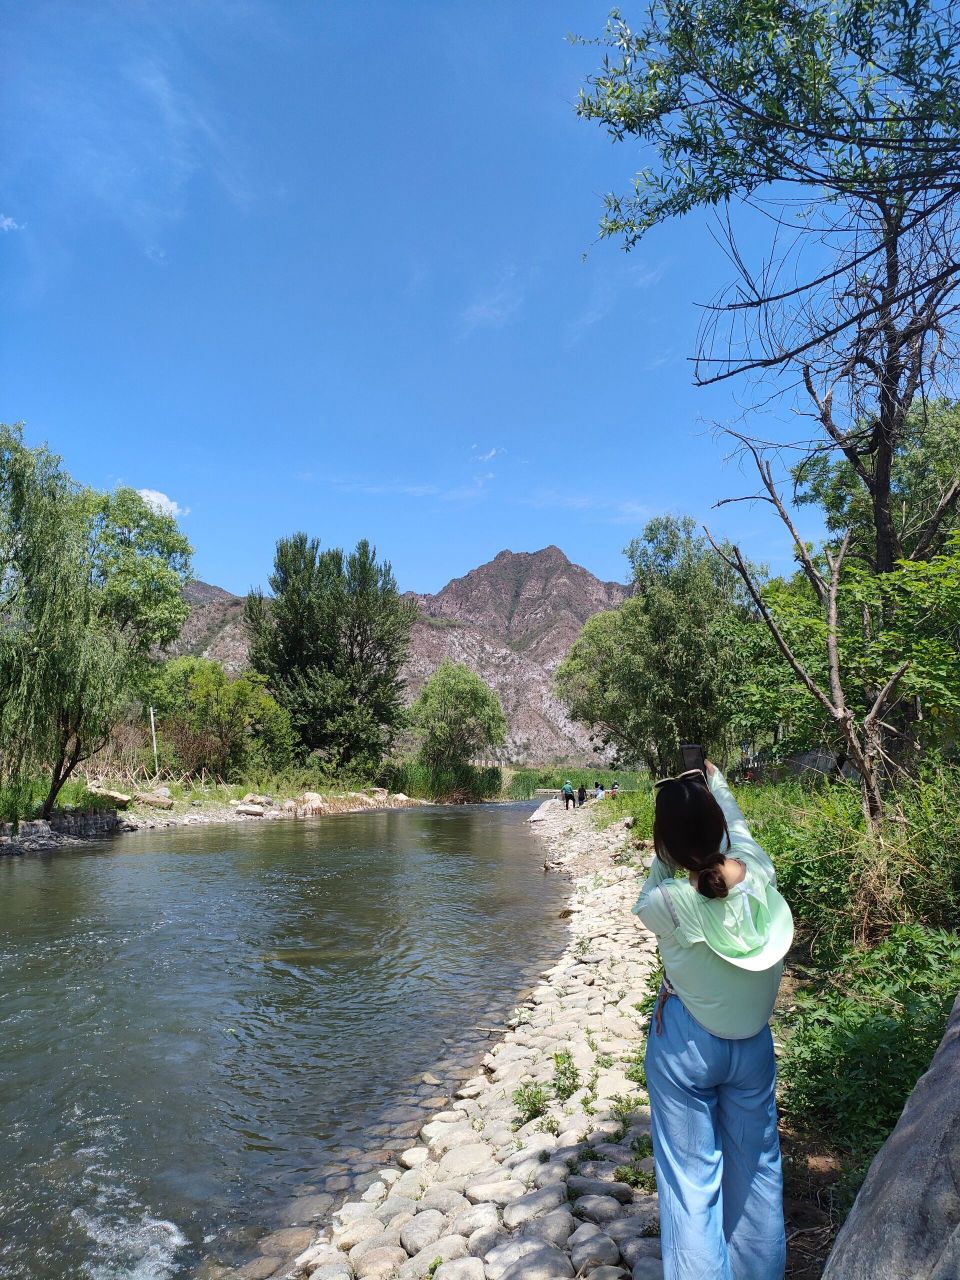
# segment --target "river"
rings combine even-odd
[[[381,811],[298,822],[277,821],[140,832],[50,856],[0,857],[0,1276],[5,1280],[49,1280],[56,1275],[101,1280],[178,1280],[191,1275],[201,1258],[242,1259],[260,1233],[302,1221],[334,1201],[400,1137],[410,1135],[485,1047],[486,1030],[507,1018],[524,988],[562,949],[564,885],[542,872],[543,850],[526,825],[530,804]],[[434,1071],[443,1086],[422,1083]]]

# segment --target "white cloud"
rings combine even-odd
[[[136,491],[149,507],[157,513],[170,516],[175,518],[189,514],[189,508],[184,508],[163,492],[147,488],[141,488]]]
[[[475,461],[482,463],[488,462],[498,455],[505,454],[507,450],[501,447],[491,447],[487,452],[477,454]],[[475,453],[478,447],[475,445],[472,447]]]
[[[470,332],[479,328],[502,328],[518,314],[525,300],[526,290],[515,268],[510,267],[504,270],[495,286],[480,293],[461,313],[460,318],[465,331]]]
[[[0,232],[5,233],[24,229],[24,224],[17,223],[14,219],[6,215],[0,214]]]
[[[619,263],[615,266],[597,270],[592,280],[586,306],[572,324],[568,342],[576,342],[588,329],[607,318],[619,304],[622,297],[628,290],[644,290],[656,285],[663,277],[667,266],[666,262],[651,264],[638,263],[628,265],[626,269]]]
[[[431,484],[395,483],[337,482],[335,486],[339,491],[358,493],[376,496],[397,495],[418,498],[437,496],[442,492],[437,486]]]
[[[54,225],[105,218],[122,226],[154,261],[171,226],[190,211],[195,181],[202,174],[242,208],[250,203],[252,193],[244,176],[249,151],[210,80],[196,71],[195,48],[202,56],[222,38],[223,18],[215,15],[215,0],[204,6],[203,20],[188,24],[178,11],[194,7],[114,2],[97,7],[112,11],[108,40],[100,21],[73,23],[69,39],[39,41],[34,57],[12,71],[3,88],[19,123],[5,151],[5,164],[40,175],[34,202],[45,210],[44,227],[55,239]],[[14,218],[0,216],[0,231],[20,230]]]

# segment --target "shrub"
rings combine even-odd
[[[870,950],[850,950],[827,981],[820,973],[816,989],[801,993],[781,1024],[787,1037],[780,1063],[781,1094],[785,1116],[799,1128],[830,1134],[831,1142],[860,1160],[872,1154],[895,1125],[909,1092],[927,1066],[942,1035],[949,1010],[960,985],[960,939],[950,932],[909,925],[895,927],[888,938]]]
[[[813,787],[795,783],[740,787],[736,794],[754,834],[775,862],[779,886],[792,907],[799,928],[824,964],[845,954],[851,943],[878,940],[899,924],[920,923],[933,928],[952,928],[960,910],[960,770],[943,766],[917,781],[905,781],[888,803],[887,815],[873,839],[864,832],[858,788],[847,783],[823,783]]]

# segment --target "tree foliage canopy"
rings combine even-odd
[[[706,307],[696,355],[697,379],[706,383],[743,373],[784,375],[783,393],[800,393],[822,438],[793,443],[800,452],[817,459],[825,448],[843,456],[870,502],[876,571],[891,572],[898,558],[919,558],[939,542],[960,497],[960,476],[946,477],[905,551],[899,537],[891,474],[912,414],[922,413],[934,388],[951,388],[960,368],[955,331],[960,295],[960,12],[938,0],[806,0],[782,5],[763,0],[654,0],[637,31],[615,12],[601,42],[611,50],[581,96],[580,115],[604,123],[615,139],[637,138],[654,160],[636,174],[632,196],[608,196],[601,234],[621,236],[629,249],[654,225],[697,208],[721,210],[735,282]],[[747,220],[748,234],[738,237],[738,216]]]
[[[614,9],[601,42],[611,51],[580,97],[580,115],[602,122],[617,140],[633,135],[653,148],[659,163],[637,172],[631,197],[609,196],[602,234],[624,236],[629,246],[657,223],[697,208],[785,185],[853,199],[885,193],[893,201],[912,191],[954,195],[960,186],[960,15],[939,0],[795,0],[784,4],[763,0],[655,0],[636,30]]]
[[[924,409],[914,408],[908,415],[891,461],[891,508],[897,547],[902,558],[927,558],[942,550],[957,516],[936,524],[933,537],[926,537],[943,496],[960,473],[960,405],[949,401],[937,401]],[[877,571],[876,529],[869,494],[848,459],[820,451],[792,468],[797,504],[818,506],[823,512],[828,532],[837,539],[848,529],[852,530],[851,555]]]
[[[284,769],[292,762],[293,737],[288,714],[266,690],[264,677],[248,672],[231,679],[218,662],[202,658],[182,657],[166,662],[155,671],[149,694],[158,714],[160,738],[166,754],[171,752],[176,766],[194,774],[205,769],[227,780],[253,768]]]
[[[303,757],[316,753],[320,761],[334,768],[352,766],[366,771],[374,768],[389,748],[404,718],[402,673],[416,612],[415,605],[401,598],[389,562],[377,562],[376,549],[363,539],[349,555],[337,548],[321,552],[318,541],[300,532],[277,542],[274,569],[269,581],[272,599],[255,590],[248,598],[245,617],[251,644],[251,666],[266,677],[271,692],[288,713]]]
[[[737,623],[744,610],[735,575],[696,532],[691,518],[662,517],[651,521],[626,551],[633,573],[633,594],[620,608],[590,618],[567,658],[556,670],[556,691],[573,718],[596,728],[604,745],[612,745],[623,764],[645,763],[654,772],[665,773],[675,769],[681,741],[699,742],[716,751],[725,746],[730,733],[731,699],[738,668]]]
[[[129,488],[105,495],[76,487],[57,458],[44,448],[27,449],[18,427],[0,427],[0,607],[5,625],[0,631],[0,725],[3,783],[14,790],[40,769],[49,771],[50,785],[43,809],[48,815],[62,786],[78,764],[102,746],[147,663],[150,650],[176,636],[187,613],[181,590],[189,571],[190,546],[171,517],[155,512]]]
[[[478,675],[462,664],[446,659],[437,668],[425,684],[410,710],[410,724],[420,737],[420,755],[424,763],[435,769],[447,769],[472,763],[493,749],[503,746],[508,726],[498,696]]]

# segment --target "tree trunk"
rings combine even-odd
[[[876,535],[876,569],[879,574],[892,572],[899,551],[898,541],[891,508],[892,450],[885,440],[876,452],[875,479],[872,501]]]
[[[68,748],[64,746],[58,760],[51,773],[51,784],[41,809],[41,818],[49,820],[58,796],[62,788],[73,772],[80,758],[81,750],[77,741],[72,754],[68,754]]]

